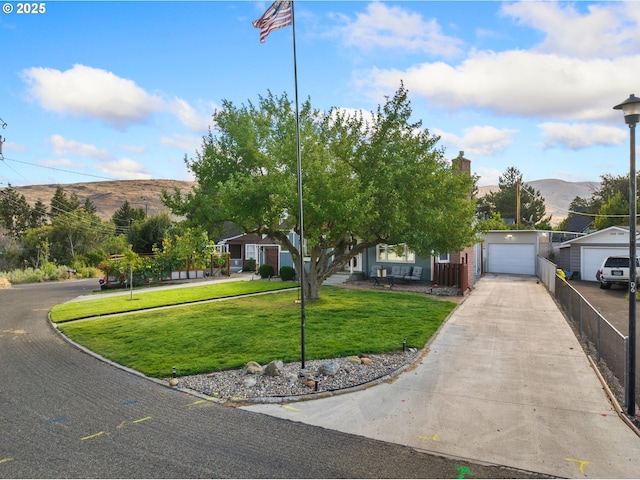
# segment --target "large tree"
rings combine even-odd
[[[468,173],[460,174],[458,166],[445,160],[443,150],[437,147],[438,138],[412,119],[406,88],[402,87],[369,117],[361,113],[351,115],[335,107],[326,113],[313,109],[309,99],[301,105],[299,116],[302,168],[304,235],[306,242],[305,258],[308,262],[305,290],[307,298],[318,298],[322,282],[340,269],[359,253],[378,244],[405,245],[421,256],[456,251],[475,242],[475,201],[472,197],[473,179]],[[204,226],[210,231],[228,221],[234,222],[245,233],[265,234],[290,251],[296,265],[300,264],[300,250],[290,235],[290,231],[300,232],[297,190],[296,121],[294,106],[286,94],[278,97],[270,93],[265,97],[259,97],[259,102],[238,106],[223,100],[222,109],[213,114],[216,130],[205,136],[202,148],[195,159],[184,159],[197,180],[197,185],[184,196],[177,190],[172,194],[164,193],[163,201],[176,215],[186,215],[189,222]]]
[[[484,196],[479,203],[479,211],[482,216],[489,217],[497,212],[503,219],[515,219],[516,225],[518,221],[517,215],[518,207],[518,186],[520,189],[520,223],[529,228],[537,227],[542,228],[548,227],[551,216],[545,217],[546,213],[544,198],[539,191],[523,182],[522,175],[516,167],[509,167],[499,179],[499,189]]]

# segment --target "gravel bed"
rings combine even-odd
[[[266,402],[289,401],[298,397],[339,391],[362,385],[404,370],[418,359],[419,353],[413,347],[404,352],[366,355],[372,361],[368,365],[357,363],[354,357],[305,361],[305,369],[301,370],[301,362],[294,362],[281,365],[280,376],[271,376],[261,373],[248,373],[245,368],[182,377],[178,377],[178,388],[186,388],[219,399],[237,401],[259,401]],[[333,375],[322,375],[319,370],[322,365],[333,362],[339,365],[338,371]]]

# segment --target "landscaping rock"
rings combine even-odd
[[[369,357],[364,357],[360,359],[362,360],[361,361],[362,365],[369,365],[373,362],[372,361]]]
[[[243,379],[242,383],[245,388],[250,388],[255,386],[257,382],[257,378],[255,376],[251,376]]]
[[[347,358],[348,361],[355,364],[361,364],[361,358],[357,356],[351,356]]]
[[[334,361],[329,361],[331,362],[326,362],[321,365],[318,370],[319,374],[323,375],[332,376],[336,375],[340,368],[340,364],[338,362]]]
[[[283,362],[280,360],[274,360],[264,367],[263,374],[267,376],[279,376],[283,370],[284,366]]]
[[[258,363],[254,361],[249,361],[245,366],[245,373],[250,374],[255,374],[257,373],[262,374],[263,372],[263,367]]]

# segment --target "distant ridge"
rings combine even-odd
[[[555,226],[561,221],[568,216],[568,210],[571,203],[577,196],[587,199],[591,197],[596,189],[600,187],[600,182],[572,182],[556,179],[544,179],[527,182],[525,183],[541,193],[545,200],[546,211],[547,215],[552,215],[551,225]],[[499,190],[497,185],[479,187],[478,195],[481,197],[493,191]]]
[[[83,204],[88,197],[97,207],[97,215],[103,220],[109,220],[117,209],[119,209],[126,200],[134,208],[144,208],[149,215],[162,212],[170,212],[162,203],[160,199],[162,190],[173,192],[174,188],[178,188],[184,193],[190,190],[197,182],[170,180],[118,180],[114,181],[90,182],[67,184],[61,184],[68,196],[75,193]],[[49,184],[14,187],[16,191],[24,195],[27,201],[32,205],[39,199],[48,207],[55,192],[58,184]]]
[[[143,208],[150,214],[168,211],[159,198],[163,189],[173,193],[174,188],[180,189],[184,193],[189,191],[197,182],[173,180],[120,180],[114,181],[90,182],[67,184],[61,184],[67,194],[75,193],[82,203],[89,197],[96,206],[98,216],[104,220],[110,219],[115,211],[127,200],[133,208]],[[600,182],[569,182],[557,179],[546,179],[528,182],[524,182],[540,192],[545,199],[547,215],[552,215],[552,225],[556,225],[568,215],[567,211],[570,204],[575,197],[590,198],[595,190],[600,186]],[[39,199],[48,206],[58,184],[13,187],[20,193],[24,195],[28,202],[32,205]],[[492,191],[498,190],[498,185],[479,187],[478,196],[483,196]]]

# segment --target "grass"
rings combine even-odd
[[[55,323],[59,323],[91,317],[141,310],[163,306],[177,305],[201,301],[209,300],[297,287],[297,283],[289,282],[237,281],[233,282],[217,283],[195,287],[160,290],[137,291],[132,298],[129,293],[118,295],[112,295],[56,305],[51,311],[51,320]]]
[[[158,312],[148,312],[60,325],[60,330],[75,341],[107,358],[153,377],[170,376],[172,367],[176,366],[178,375],[187,375],[238,368],[252,360],[265,364],[273,360],[300,361],[300,305],[295,303],[297,291],[284,291],[271,294],[175,308]],[[351,290],[325,286],[320,300],[305,303],[305,358],[309,360],[338,357],[363,353],[381,353],[401,350],[404,337],[410,346],[422,348],[456,305],[452,302],[436,300],[421,294]]]

